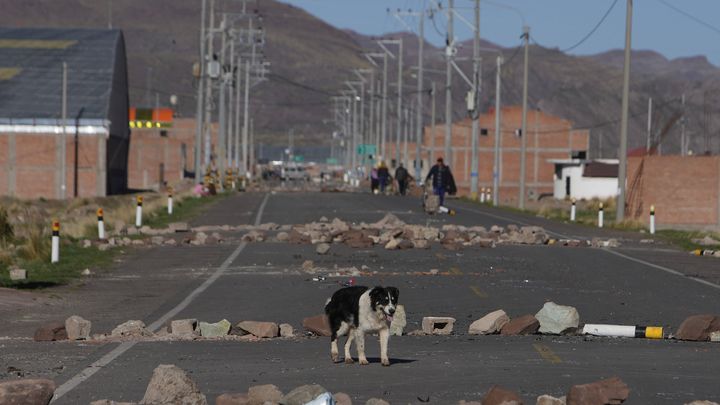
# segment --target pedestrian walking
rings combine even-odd
[[[371,191],[374,195],[377,192],[379,185],[378,170],[379,169],[374,167],[375,168],[372,168],[370,177],[371,177]]]
[[[453,176],[449,167],[445,165],[442,157],[437,159],[437,163],[432,167],[425,180],[426,183],[432,179],[433,193],[439,197],[440,206],[444,206],[444,198],[446,193],[451,195],[455,194],[457,190]]]
[[[378,175],[379,184],[381,193],[385,193],[385,190],[391,179],[388,168],[385,163],[386,162],[381,162],[379,167],[377,171]]]
[[[407,190],[408,184],[410,178],[409,173],[401,162],[399,166],[395,172],[395,179],[397,180],[400,194],[404,196]]]

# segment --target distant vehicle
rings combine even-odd
[[[286,181],[306,181],[310,180],[310,176],[305,167],[297,165],[291,165],[289,166],[285,166],[282,168],[281,175],[282,179]]]

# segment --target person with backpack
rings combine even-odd
[[[395,179],[397,180],[400,194],[404,196],[406,193],[408,185],[410,178],[408,171],[404,167],[401,162],[395,172]]]
[[[446,193],[452,195],[454,195],[457,191],[454,178],[449,167],[445,165],[442,157],[437,159],[437,164],[432,167],[425,180],[425,183],[432,179],[432,183],[433,193],[439,197],[440,206],[444,206],[444,198]]]

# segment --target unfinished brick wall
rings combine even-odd
[[[647,157],[632,157],[628,159],[627,201],[628,205],[628,216],[647,224],[649,220],[650,205],[656,205],[656,222],[658,228],[673,226],[693,228],[720,228],[720,156],[649,156]]]

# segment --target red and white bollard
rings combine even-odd
[[[173,211],[173,192],[172,188],[169,188],[168,191],[168,198],[167,209],[168,215],[172,215]]]
[[[135,224],[138,228],[142,226],[142,209],[143,197],[138,195],[137,199],[136,218]]]
[[[570,220],[573,222],[577,221],[576,220],[576,199],[574,198],[572,198],[572,202],[570,214]]]
[[[58,220],[53,220],[52,225],[52,231],[51,254],[51,263],[55,263],[59,262],[59,238],[60,224]]]
[[[654,205],[651,205],[650,212],[650,234],[655,234],[655,209]]]
[[[480,193],[480,201],[481,203],[485,203],[486,197],[485,192],[485,188],[481,188]]]
[[[598,226],[599,228],[603,228],[604,220],[604,211],[603,204],[602,201],[599,205],[598,218]]]
[[[97,211],[98,229],[98,236],[99,240],[104,240],[105,238],[104,216],[103,209],[98,207]]]

